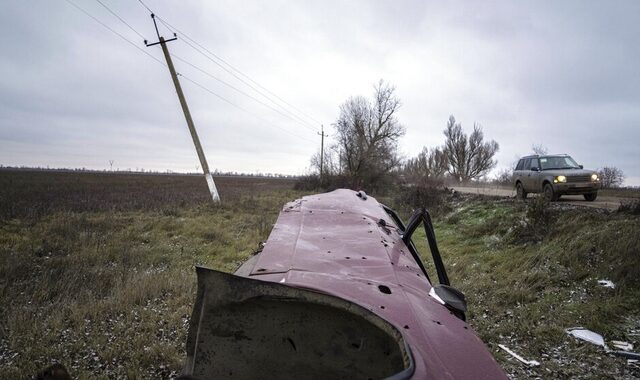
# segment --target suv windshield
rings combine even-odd
[[[540,157],[541,170],[562,169],[579,169],[579,165],[569,156],[546,156],[544,157]]]

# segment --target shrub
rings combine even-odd
[[[617,211],[623,213],[634,215],[640,215],[640,198],[637,198],[627,201],[621,203]]]
[[[447,197],[448,193],[444,188],[442,181],[436,180],[425,180],[416,185],[409,185],[400,187],[394,200],[395,204],[408,206],[414,209],[423,207],[429,210],[432,214],[436,214],[445,212],[449,209]]]
[[[525,243],[541,241],[550,231],[553,224],[553,216],[548,202],[542,197],[536,197],[525,204],[524,214],[524,218],[514,225],[511,230],[512,241],[515,243]]]

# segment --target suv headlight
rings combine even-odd
[[[561,175],[554,177],[554,183],[565,183],[567,180],[565,176]]]
[[[595,173],[591,175],[591,180],[594,181],[598,181],[599,179],[597,174]]]

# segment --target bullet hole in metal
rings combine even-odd
[[[392,292],[390,288],[388,286],[384,285],[379,285],[378,287],[379,291],[385,294],[392,294]]]

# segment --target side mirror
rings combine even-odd
[[[538,167],[531,167],[530,171],[531,170],[532,171],[536,171],[536,172],[540,171]]]
[[[447,285],[441,284],[432,287],[430,294],[431,296],[444,305],[455,315],[462,320],[466,320],[465,314],[467,307],[465,295],[457,289]]]
[[[579,168],[582,169],[584,168],[583,165],[579,165]]]

